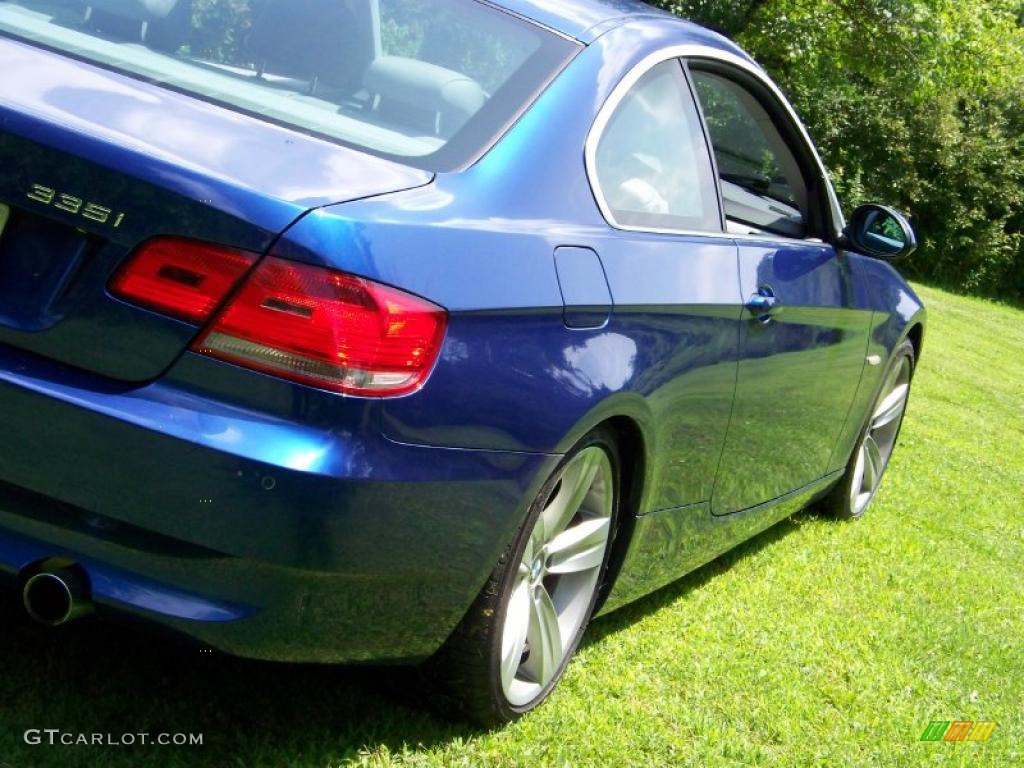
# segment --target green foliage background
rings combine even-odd
[[[655,0],[653,4],[731,35],[764,66],[788,94],[807,123],[833,175],[847,211],[861,202],[885,202],[909,212],[923,244],[918,253],[900,267],[905,273],[957,290],[1019,300],[1024,299],[1024,3],[1019,0]]]

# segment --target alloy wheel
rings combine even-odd
[[[526,706],[541,695],[561,669],[588,614],[604,561],[610,538],[614,505],[614,485],[611,461],[603,448],[591,446],[578,453],[563,469],[533,526],[517,569],[502,626],[500,666],[501,686],[507,701],[514,707]]]
[[[850,489],[850,510],[855,518],[863,513],[880,486],[883,475],[893,452],[908,400],[912,370],[911,358],[904,355],[889,373],[882,389],[882,393],[868,424],[859,447]]]

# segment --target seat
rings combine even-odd
[[[351,91],[361,83],[363,72],[379,53],[379,13],[377,0],[268,0],[255,21],[247,41],[247,48],[257,63],[259,72],[285,76],[310,82],[311,93],[320,83]]]
[[[88,26],[122,37],[136,37],[150,47],[167,52],[174,52],[188,40],[191,29],[192,0],[85,0],[85,12],[84,23]]]
[[[143,22],[151,22],[168,17],[180,0],[87,0],[85,7],[105,12],[118,17],[131,19]]]
[[[486,103],[487,95],[477,81],[461,73],[423,61],[397,56],[380,56],[367,69],[364,79],[364,87],[374,98],[374,110],[382,117],[394,123],[429,135],[450,138]]]

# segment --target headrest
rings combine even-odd
[[[316,79],[332,85],[342,86],[357,85],[364,69],[374,57],[377,48],[375,22],[366,0],[268,0],[257,17],[247,42],[248,47],[262,69],[274,74],[311,80]]]
[[[439,116],[439,132],[449,136],[454,133],[485,104],[487,97],[479,83],[466,75],[429,63],[398,56],[382,56],[373,61],[365,73],[363,85],[373,96],[378,96],[393,108],[396,103],[409,106],[418,111]]]
[[[115,16],[141,21],[153,21],[166,18],[177,5],[180,0],[87,0],[86,5]]]

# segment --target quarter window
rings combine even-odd
[[[672,60],[656,66],[642,77],[619,104],[600,138],[595,159],[597,183],[615,225],[652,230],[721,230],[720,213],[711,162],[696,106],[680,61]]]
[[[736,82],[711,72],[693,70],[692,76],[703,111],[718,168],[726,217],[730,232],[741,234],[769,233],[797,239],[807,237],[810,194],[798,161],[774,123],[770,114],[755,96]]]

